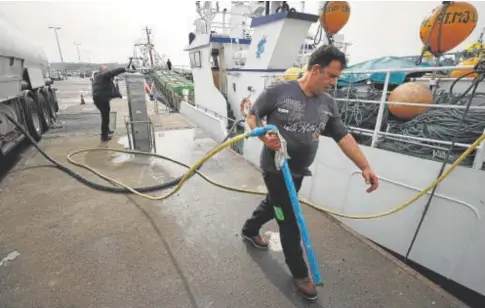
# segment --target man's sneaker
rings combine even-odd
[[[244,234],[244,232],[241,233],[241,234],[243,238],[250,242],[254,247],[261,249],[267,249],[268,247],[268,242],[259,235],[255,236],[251,236],[253,237]]]
[[[109,135],[113,135],[115,132],[111,130],[109,130],[108,133]]]
[[[318,294],[315,286],[312,280],[308,277],[299,279],[295,278],[293,279],[296,287],[299,293],[305,298],[309,300],[314,300],[318,298]]]

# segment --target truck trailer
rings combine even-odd
[[[45,52],[29,40],[24,33],[4,20],[0,20],[0,164],[6,155],[16,147],[26,137],[7,119],[8,115],[23,125],[30,135],[37,141],[41,140],[42,136],[56,121],[56,114],[59,109],[53,82],[49,75],[49,64]]]

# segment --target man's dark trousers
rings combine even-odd
[[[282,172],[263,172],[263,178],[267,188],[268,194],[253,213],[251,218],[247,220],[243,227],[243,233],[250,237],[259,235],[259,231],[263,224],[275,218],[279,226],[281,242],[286,262],[294,278],[303,278],[308,277],[308,269],[304,259],[300,239],[300,233],[283,176]],[[300,190],[303,180],[303,176],[293,176],[296,192]]]
[[[110,101],[108,100],[104,100],[94,99],[94,103],[96,106],[100,111],[102,120],[101,127],[101,137],[104,138],[108,137],[109,132],[110,112]]]

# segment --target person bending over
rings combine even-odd
[[[99,110],[101,114],[101,141],[108,141],[112,138],[109,136],[115,132],[109,130],[110,112],[110,100],[117,96],[117,92],[112,80],[116,76],[127,71],[124,67],[111,70],[107,67],[103,65],[98,73],[96,73],[93,79],[92,87],[93,99],[94,103]]]

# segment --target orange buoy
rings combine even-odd
[[[408,82],[399,86],[392,91],[388,98],[388,102],[403,102],[408,103],[431,104],[433,103],[433,96],[431,91],[427,87],[422,84],[413,82]],[[388,104],[389,111],[395,116],[403,120],[409,120],[420,114],[428,109],[428,107],[422,106],[396,105],[392,104]]]
[[[347,22],[350,16],[350,7],[347,1],[327,1],[324,7],[320,10],[319,15],[319,21],[322,28],[326,31],[327,35],[332,36],[339,32],[343,28]]]
[[[444,4],[434,9],[431,14],[424,19],[420,28],[420,37],[423,44],[428,45],[431,53],[435,55],[449,51],[461,43],[472,33],[476,26],[478,21],[478,14],[476,8],[471,4],[467,2],[455,2],[453,1],[449,4]]]

